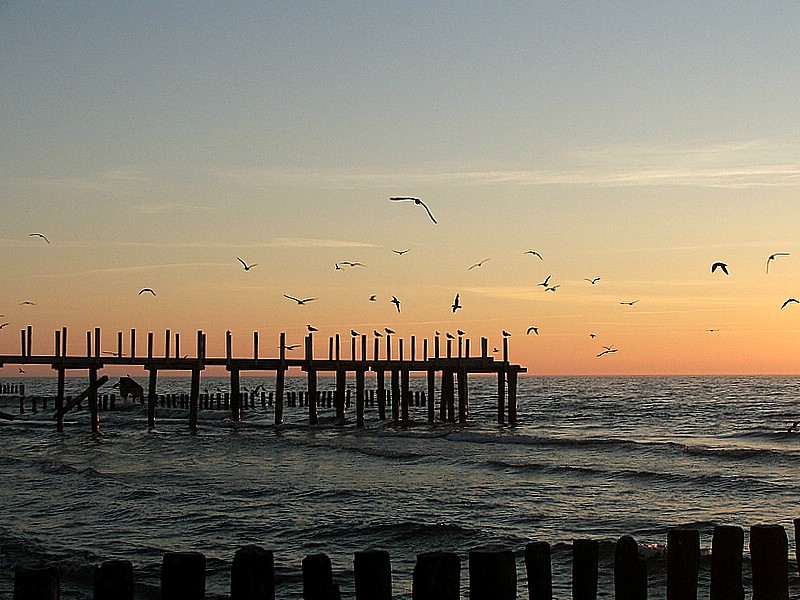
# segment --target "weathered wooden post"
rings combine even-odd
[[[231,577],[230,600],[275,600],[275,581],[274,558],[273,552],[256,545],[249,545],[241,548],[235,553],[231,569]]]
[[[27,329],[27,349],[26,356],[29,360],[32,355],[32,326],[28,324]]]
[[[667,600],[697,600],[697,588],[700,558],[700,538],[698,530],[675,528],[669,530],[667,544]]]
[[[232,364],[230,366],[230,383],[231,387],[230,400],[230,417],[233,422],[241,422],[242,418],[242,409],[240,385],[240,372],[238,368]]]
[[[712,541],[710,584],[710,600],[743,600],[745,595],[742,579],[742,571],[744,536],[743,528],[737,526],[715,526]]]
[[[492,547],[473,548],[469,553],[469,574],[470,600],[516,600],[516,593],[517,577],[514,553],[510,550]]]
[[[136,331],[133,327],[130,331],[130,359],[134,359],[136,355]]]
[[[412,600],[460,600],[460,559],[458,554],[450,552],[429,552],[418,554],[413,572],[412,591]]]
[[[259,357],[259,335],[258,331],[253,331],[253,358],[256,362]]]
[[[191,433],[197,433],[198,421],[200,386],[200,369],[194,368],[191,372],[190,395],[189,426]]]
[[[505,424],[505,401],[506,397],[505,378],[505,368],[500,368],[497,373],[498,393],[497,391],[498,398],[497,419],[499,424]]]
[[[527,544],[525,548],[525,559],[528,588],[528,596],[529,600],[552,600],[552,582],[551,549],[548,542],[539,541]]]
[[[134,600],[134,575],[132,562],[128,560],[108,560],[99,565],[95,565],[93,582],[94,600]]]
[[[180,333],[176,331],[175,336],[175,359],[179,359],[181,355],[180,354]]]
[[[573,540],[572,555],[572,586],[573,600],[596,600],[598,588],[598,574],[599,544],[596,540],[582,539]]]
[[[616,600],[647,600],[647,569],[645,559],[640,559],[637,544],[633,537],[625,535],[618,540],[615,548],[614,579],[615,596]]]
[[[335,407],[337,420],[341,423],[345,418],[345,399],[346,377],[346,371],[342,369],[337,369],[336,374]]]
[[[379,550],[355,552],[354,556],[354,572],[355,594],[356,600],[392,600],[392,582],[390,557],[388,552]]]
[[[285,332],[280,332],[279,362],[278,369],[276,373],[276,400],[274,419],[275,424],[279,425],[283,423],[283,409],[286,368],[286,336]]]
[[[91,426],[91,433],[99,433],[99,409],[98,405],[97,368],[92,366],[89,370],[89,394],[88,399],[90,412]]]
[[[340,334],[336,332],[335,337],[335,360],[338,361],[340,360],[341,348],[341,343]]]
[[[386,420],[386,400],[385,377],[385,372],[381,369],[376,370],[376,381],[378,401],[379,420]]]
[[[152,366],[149,369],[148,398],[148,428],[155,428],[155,419],[157,395],[157,385],[158,369]]]
[[[356,372],[356,423],[357,427],[364,427],[365,423],[364,412],[365,414],[365,372],[363,368],[359,368]]]
[[[314,368],[313,347],[313,338],[310,332],[305,339],[305,359],[307,366],[307,380],[308,408],[309,424],[314,425],[318,424],[318,405],[317,382],[317,372]]]
[[[15,568],[13,600],[60,600],[60,583],[58,570],[56,566],[34,568],[20,567]]]
[[[400,388],[399,373],[398,369],[394,368],[391,371],[391,391],[392,413],[392,419],[395,423],[399,422],[400,413],[399,412]]]
[[[793,522],[794,526],[795,538],[795,556],[797,567],[800,572],[800,543],[797,541],[800,540],[800,518],[796,518]]]
[[[410,417],[409,412],[409,403],[411,394],[410,389],[410,373],[408,368],[403,368],[401,372],[401,417],[403,423],[408,423]]]
[[[63,432],[64,428],[64,413],[65,387],[65,370],[62,366],[57,369],[57,385],[56,406],[57,432]]]
[[[428,368],[427,373],[427,417],[429,423],[434,423],[435,419],[435,386],[436,370],[432,368]]]
[[[117,349],[116,356],[121,358],[123,356],[122,352],[123,344],[123,335],[122,331],[118,331],[117,338]]]
[[[339,586],[333,583],[331,562],[329,557],[325,554],[307,555],[302,562],[303,584],[303,596],[304,600],[340,600]]]
[[[161,571],[161,595],[162,599],[179,600],[204,600],[205,593],[206,557],[200,552],[166,552],[163,556]]]
[[[752,525],[750,531],[750,549],[752,568],[752,600],[788,600],[788,542],[785,530],[782,525]]]
[[[468,401],[468,377],[466,368],[460,366],[457,372],[458,392],[459,420],[460,423],[467,423],[469,414]]]
[[[508,378],[508,421],[511,426],[517,423],[517,383],[518,373],[517,368],[513,367],[507,372]]]
[[[170,356],[171,334],[171,330],[167,329],[165,331],[165,343],[164,358],[169,360]]]

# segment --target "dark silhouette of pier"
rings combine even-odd
[[[427,338],[423,340],[421,355],[418,351],[416,336],[411,336],[407,347],[403,338],[394,339],[392,333],[373,340],[370,357],[367,334],[350,335],[349,357],[343,356],[340,334],[328,338],[328,358],[315,358],[313,331],[305,336],[303,358],[287,358],[286,334],[281,332],[278,357],[260,357],[259,352],[259,333],[253,332],[253,352],[251,357],[233,357],[231,331],[226,332],[226,354],[223,358],[206,356],[206,333],[197,330],[195,355],[181,354],[180,334],[165,330],[163,355],[156,356],[154,350],[154,333],[147,333],[147,354],[137,354],[135,329],[131,329],[127,348],[124,347],[123,331],[117,332],[116,352],[102,351],[100,327],[86,333],[86,355],[68,355],[67,350],[67,327],[54,331],[54,354],[40,355],[32,353],[33,331],[30,325],[20,333],[21,351],[19,355],[0,355],[0,365],[49,365],[57,372],[56,413],[57,429],[62,431],[64,414],[79,402],[77,398],[66,404],[64,394],[66,371],[88,371],[88,386],[79,398],[88,400],[92,432],[99,431],[99,415],[98,390],[105,381],[97,376],[100,369],[112,366],[139,366],[149,373],[146,397],[149,427],[155,426],[157,396],[156,391],[159,371],[183,371],[191,374],[189,401],[189,428],[196,432],[200,402],[200,376],[207,367],[224,367],[231,375],[230,417],[234,422],[242,420],[241,372],[275,372],[275,424],[283,423],[285,377],[289,367],[299,368],[307,374],[308,421],[312,425],[318,422],[317,378],[319,373],[336,373],[334,400],[337,419],[345,419],[345,398],[348,374],[355,376],[356,426],[364,427],[365,399],[365,376],[368,371],[375,372],[380,415],[385,416],[387,394],[391,399],[391,413],[393,422],[408,422],[412,396],[409,382],[411,372],[427,375],[427,416],[430,423],[436,421],[435,388],[438,374],[440,383],[439,420],[455,421],[457,392],[458,422],[467,422],[469,415],[469,394],[468,377],[472,374],[494,374],[497,378],[497,421],[514,425],[517,419],[517,378],[528,369],[508,361],[509,338],[504,336],[500,361],[488,354],[488,339],[481,338],[480,355],[472,357],[469,338],[446,339],[443,348],[438,334],[433,337],[432,349]]]

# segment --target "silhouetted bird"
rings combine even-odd
[[[377,295],[373,294],[369,296],[369,301],[374,302],[376,301],[376,296]]]
[[[788,304],[793,303],[800,303],[797,299],[793,298],[789,298],[782,304],[781,309],[785,308]]]
[[[776,257],[785,256],[789,256],[790,254],[786,252],[777,252],[779,253],[774,253],[769,256],[766,262],[766,274],[768,274],[770,265],[770,263],[776,259]]]
[[[7,322],[3,322],[5,323],[0,324],[0,330],[9,325],[11,323]]]
[[[475,268],[480,267],[486,262],[492,259],[486,258],[472,265],[467,270],[471,270]]]
[[[352,329],[350,333],[352,337],[356,337],[360,334],[358,332]]]
[[[392,296],[391,302],[396,306],[398,313],[401,312],[400,301],[396,296]]]
[[[539,333],[538,327],[534,326],[532,326],[528,328],[526,332],[526,335],[528,335],[532,332],[538,335]]]
[[[613,348],[613,346],[604,346],[604,351],[600,352],[602,353],[597,354],[597,357],[601,357],[607,354],[613,353],[617,352],[617,349]]]
[[[462,330],[458,329],[457,331],[457,335],[460,336],[464,336],[465,334],[466,333]]]
[[[409,249],[401,250],[391,250],[395,253],[401,256],[406,253],[410,251],[410,247]]]
[[[310,332],[314,332],[319,330],[311,324],[307,324],[307,330]]]
[[[35,304],[35,302],[29,301],[26,300],[19,303],[19,305],[25,305],[34,306]]]
[[[153,296],[157,296],[156,295],[155,291],[151,288],[147,287],[149,288],[143,288],[139,291],[138,295],[142,295],[144,293],[149,293],[153,295]]]
[[[454,313],[459,309],[463,307],[459,304],[459,296],[458,292],[455,296],[455,298],[451,308],[452,308],[452,312]]]
[[[427,206],[421,199],[414,197],[390,197],[390,201],[413,201],[416,205],[420,205],[425,209],[429,217],[434,224],[438,223]]]
[[[545,280],[536,285],[538,285],[544,287],[548,287],[550,279],[551,279],[551,275],[548,275],[545,279]]]
[[[502,332],[503,337],[510,337],[511,335],[508,331],[504,330]]]
[[[373,332],[376,337],[381,337],[384,335],[376,329],[375,328],[374,332]]]
[[[308,298],[302,299],[291,296],[284,294],[284,297],[291,300],[295,301],[298,305],[303,305],[308,302],[315,300],[317,298]]]
[[[635,303],[639,302],[638,298],[637,300],[629,301],[620,301],[620,304],[623,305],[633,306]]]
[[[447,332],[446,334],[446,338],[449,339],[453,340],[456,338],[451,333]]]
[[[585,278],[586,281],[593,285],[602,278],[598,277],[594,277],[596,278]]]
[[[249,270],[257,265],[256,263],[248,265],[244,260],[239,257],[237,257],[237,259],[242,265],[245,271],[249,271]]]
[[[543,260],[543,259],[539,252],[538,252],[534,250],[529,250],[524,253],[526,254],[530,254],[539,258],[541,259],[539,260]]]
[[[387,327],[385,327],[384,330],[388,335],[395,334],[395,331]]]
[[[43,234],[39,233],[31,233],[30,232],[29,237],[39,237],[45,240],[47,244],[50,244],[50,242],[48,238]]]
[[[794,421],[787,430],[787,432],[791,432],[798,431],[798,426],[800,426],[800,421]]]
[[[726,263],[722,262],[716,262],[712,264],[711,268],[711,272],[714,273],[718,268],[722,270],[723,273],[727,275],[729,274],[728,270],[728,266]]]
[[[341,261],[341,263],[339,264],[346,265],[351,267],[355,267],[360,266],[362,267],[366,266],[359,262],[347,261]]]

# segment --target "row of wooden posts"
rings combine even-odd
[[[789,600],[787,531],[780,525],[755,525],[750,528],[750,544],[752,600]],[[518,576],[514,551],[505,548],[483,547],[470,550],[468,556],[469,600],[517,600]],[[745,596],[742,573],[744,530],[737,526],[716,526],[713,532],[709,596],[711,600],[742,600]],[[667,546],[666,600],[697,600],[700,564],[700,535],[698,530],[677,528],[668,531]],[[461,559],[457,553],[438,551],[418,554],[413,572],[412,600],[461,600]],[[273,552],[251,544],[235,552],[231,570],[230,600],[275,600],[275,561]],[[163,555],[161,570],[161,597],[170,600],[201,600],[205,598],[206,558],[201,552],[168,552]],[[647,564],[632,536],[623,536],[617,541],[613,568],[614,596],[617,600],[647,600]],[[353,574],[356,600],[392,600],[392,572],[389,553],[378,549],[354,553]],[[596,600],[598,596],[599,545],[596,540],[580,539],[572,543],[572,599],[577,600]],[[134,572],[131,561],[113,560],[94,566],[94,600],[133,600]],[[530,542],[524,550],[528,600],[552,600],[553,593],[550,545],[546,542]],[[57,566],[36,567],[16,567],[14,600],[58,600],[60,583]],[[303,587],[302,595],[305,600],[340,600],[340,586],[334,580],[331,559],[325,554],[312,554],[302,561]],[[800,518],[794,521],[796,536],[800,528]],[[800,567],[800,555],[795,559]],[[601,596],[611,596],[606,590]]]
[[[58,376],[56,401],[57,429],[63,431],[63,416],[73,405],[63,403],[66,370],[89,370],[89,385],[81,396],[89,401],[92,432],[99,431],[98,389],[107,379],[98,378],[98,369],[113,365],[140,366],[149,372],[149,383],[146,396],[148,405],[148,426],[155,426],[156,391],[158,371],[189,371],[191,375],[189,418],[189,429],[197,431],[201,373],[207,366],[223,366],[229,371],[231,393],[230,416],[235,422],[242,419],[242,399],[240,389],[240,374],[244,371],[274,371],[276,380],[274,417],[276,425],[283,422],[285,379],[287,368],[298,367],[307,373],[309,424],[317,424],[317,377],[319,372],[336,372],[335,404],[338,418],[343,420],[348,373],[355,374],[356,404],[356,426],[364,427],[365,375],[367,371],[375,372],[379,398],[387,388],[386,373],[391,377],[392,420],[408,422],[410,398],[409,381],[411,371],[427,373],[428,421],[433,422],[436,417],[434,403],[436,375],[440,375],[441,419],[455,420],[455,399],[458,394],[458,421],[467,422],[469,415],[468,375],[476,373],[494,373],[497,377],[497,418],[500,423],[515,423],[517,419],[517,374],[526,372],[526,368],[508,362],[508,337],[503,338],[502,361],[497,361],[488,354],[488,340],[482,337],[480,357],[471,357],[470,339],[458,337],[456,354],[453,339],[446,339],[446,353],[442,355],[439,335],[435,336],[431,355],[427,339],[423,340],[422,360],[417,357],[416,337],[411,335],[410,358],[405,356],[404,339],[398,339],[399,358],[393,359],[392,335],[386,335],[385,357],[380,357],[380,338],[374,338],[372,359],[367,356],[367,335],[351,336],[350,359],[342,359],[340,335],[329,338],[328,360],[314,358],[313,332],[305,336],[303,358],[287,358],[286,333],[280,333],[279,358],[260,358],[258,333],[254,331],[253,358],[237,358],[233,357],[231,332],[226,333],[226,357],[220,358],[206,357],[206,334],[201,330],[197,332],[196,357],[180,356],[180,337],[175,336],[175,357],[171,353],[172,332],[166,331],[164,357],[155,357],[153,353],[154,339],[152,332],[148,333],[147,356],[136,356],[136,330],[131,330],[129,355],[124,355],[122,332],[118,332],[116,351],[107,356],[101,349],[101,331],[87,332],[87,356],[67,356],[67,328],[55,331],[55,350],[53,356],[37,356],[32,353],[33,330],[29,327],[21,332],[21,354],[17,356],[0,356],[0,364],[50,364]]]

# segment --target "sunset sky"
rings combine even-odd
[[[21,328],[34,326],[34,353],[52,353],[54,330],[69,327],[71,353],[85,352],[85,331],[102,327],[104,348],[115,349],[117,331],[138,330],[137,348],[145,349],[147,331],[154,331],[159,352],[166,328],[179,332],[189,353],[198,328],[208,333],[208,355],[223,355],[225,331],[232,330],[236,355],[251,353],[253,331],[260,331],[261,356],[276,355],[279,331],[300,344],[309,322],[317,327],[317,354],[326,354],[328,336],[391,327],[403,338],[464,330],[476,349],[482,336],[499,348],[503,329],[510,331],[510,358],[533,374],[796,374],[800,368],[800,303],[780,307],[790,297],[800,298],[800,14],[796,2],[634,2],[386,2],[72,2],[0,1],[0,237],[2,264],[0,354],[18,354]],[[432,223],[422,206],[388,200],[400,194],[422,198],[439,223]],[[300,307],[283,295],[317,298]],[[729,275],[710,269],[716,260],[728,263]],[[5,366],[0,375],[17,377],[17,366]],[[555,292],[537,285],[550,275]],[[236,257],[258,265],[245,272]],[[345,260],[366,265],[334,269]],[[463,309],[450,310],[457,292]],[[618,351],[597,358],[605,345]]]

